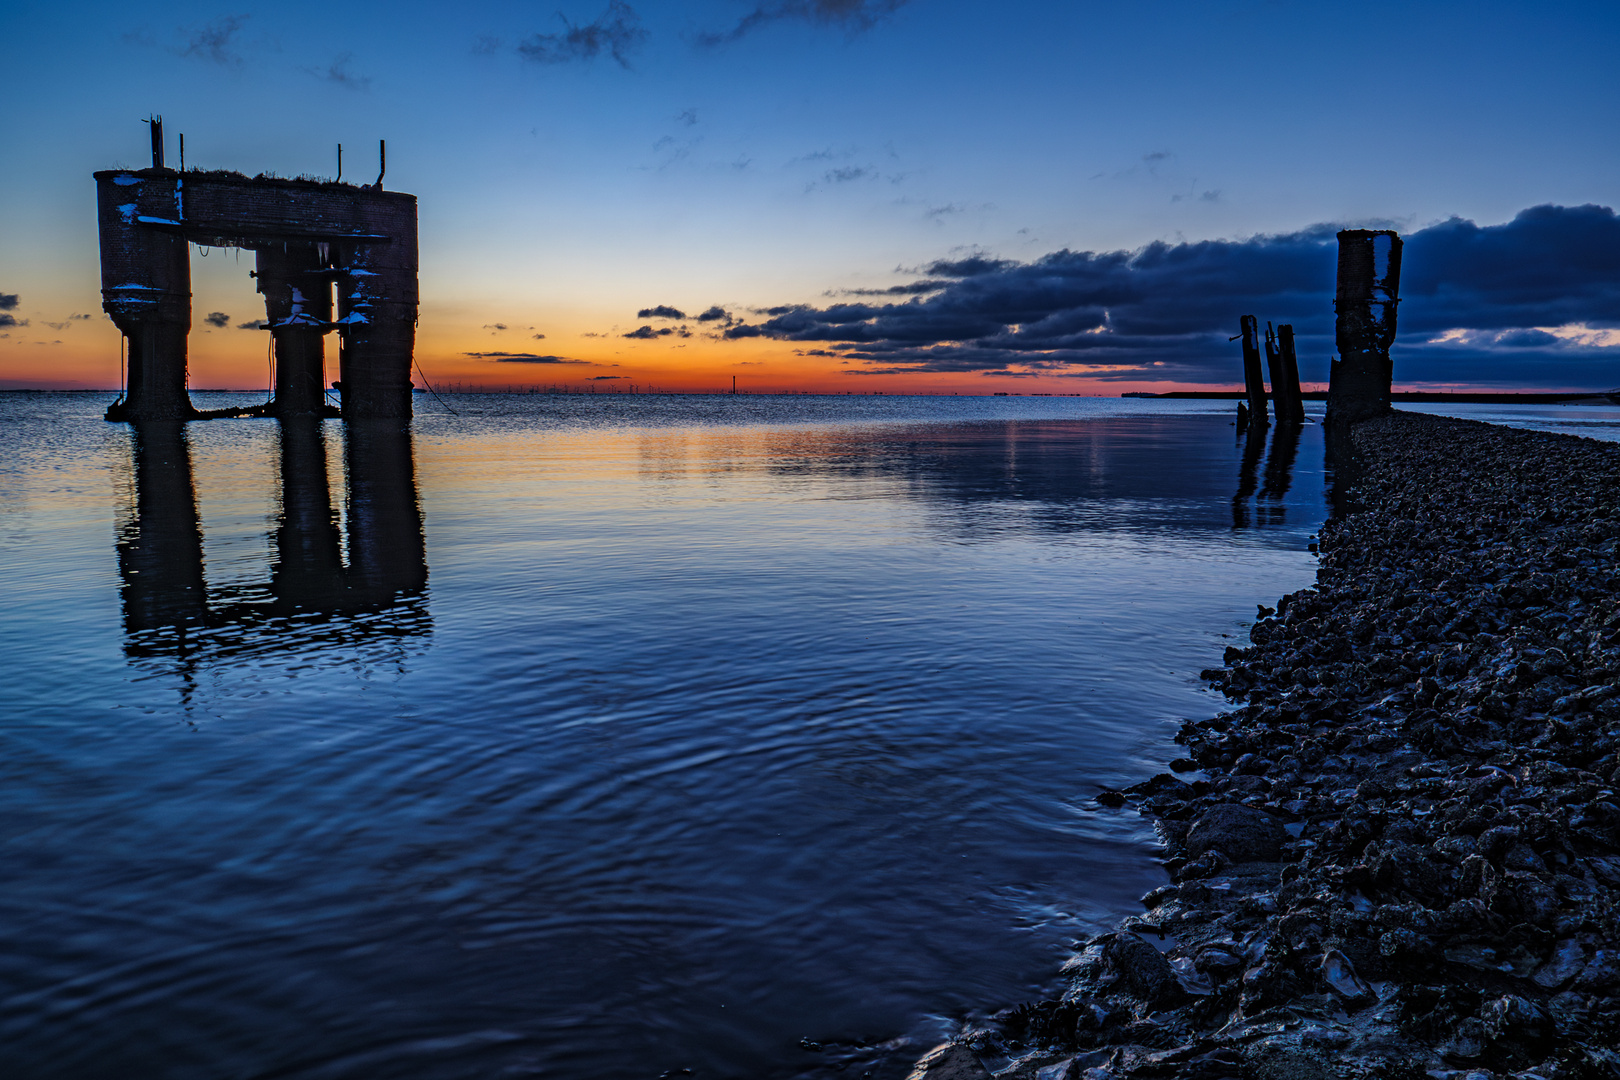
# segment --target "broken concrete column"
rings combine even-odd
[[[1338,357],[1332,362],[1327,412],[1328,421],[1347,425],[1389,412],[1393,370],[1388,350],[1395,339],[1402,243],[1400,236],[1389,230],[1345,230],[1338,233],[1339,253],[1335,306]]]
[[[325,272],[324,243],[281,241],[257,248],[257,289],[265,297],[268,325],[274,344],[275,366],[274,413],[282,417],[321,415],[325,406],[324,336],[330,328],[332,316],[331,276]]]
[[[341,394],[344,417],[358,419],[409,419],[412,413],[411,373],[418,302],[416,202],[413,196],[397,193],[371,192],[364,208],[369,231],[390,237],[387,243],[341,243],[340,265],[345,272],[338,278]]]
[[[179,228],[184,194],[181,174],[168,170],[156,169],[138,171],[121,170],[96,174],[104,309],[127,340],[128,354],[125,395],[109,412],[108,418],[135,421],[169,421],[189,418],[194,412],[186,388],[187,341],[191,316],[189,244]]]

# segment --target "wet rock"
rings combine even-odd
[[[1556,991],[1568,983],[1582,971],[1587,961],[1586,951],[1577,940],[1564,940],[1559,943],[1551,956],[1533,976],[1534,983],[1546,990]]]
[[[1353,964],[1343,952],[1333,949],[1323,955],[1320,966],[1323,979],[1329,987],[1349,1005],[1355,1006],[1370,1003],[1375,997],[1373,990],[1358,974]]]
[[[1172,992],[1177,983],[1170,963],[1156,947],[1138,934],[1130,933],[1116,933],[1109,938],[1102,951],[1104,961],[1130,995],[1144,1002],[1156,1002]]]
[[[909,1075],[907,1080],[989,1080],[991,1073],[983,1065],[972,1049],[963,1043],[951,1042],[937,1047],[919,1060]]]
[[[1280,822],[1273,816],[1249,806],[1230,804],[1213,806],[1196,820],[1187,836],[1188,856],[1195,857],[1215,850],[1233,862],[1260,861],[1275,861],[1288,837]]]

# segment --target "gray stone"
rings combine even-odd
[[[936,1047],[918,1061],[909,1075],[907,1080],[989,1080],[991,1075],[968,1045],[952,1042]]]
[[[1273,861],[1279,858],[1282,846],[1289,839],[1285,830],[1275,817],[1250,807],[1232,804],[1214,806],[1195,822],[1187,836],[1188,857],[1195,859],[1206,852],[1217,851],[1233,862],[1260,861]]]
[[[1159,950],[1136,933],[1123,932],[1111,936],[1103,950],[1104,959],[1126,989],[1133,997],[1150,1002],[1158,1001],[1177,984],[1172,966]]]

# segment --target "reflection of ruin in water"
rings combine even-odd
[[[1279,423],[1274,429],[1249,427],[1238,432],[1243,444],[1238,487],[1232,499],[1233,528],[1241,529],[1253,526],[1279,525],[1286,522],[1285,500],[1291,486],[1303,426],[1293,423]],[[1271,444],[1265,467],[1261,487],[1260,462],[1269,431]],[[1253,499],[1253,518],[1249,517]]]
[[[326,446],[320,419],[298,416],[280,422],[280,503],[268,589],[221,588],[210,595],[204,572],[203,535],[196,499],[189,445],[182,422],[135,424],[132,439],[134,501],[118,542],[127,655],[133,659],[180,659],[187,672],[203,662],[259,653],[300,652],[319,646],[350,646],[422,636],[432,629],[425,601],[427,569],[409,429],[394,421],[348,421],[344,426],[347,485],[346,520],[341,535],[328,483]]]

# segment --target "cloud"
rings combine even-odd
[[[828,183],[844,183],[877,176],[875,171],[865,166],[852,166],[830,170],[823,175],[823,180]]]
[[[13,310],[18,306],[20,299],[18,294],[12,294],[0,293],[0,310]]]
[[[947,280],[926,279],[908,283],[904,283],[883,288],[860,288],[836,290],[836,294],[845,295],[872,296],[921,295],[938,291],[952,283]],[[831,291],[826,295],[834,295]]]
[[[503,323],[496,323],[492,324],[485,324],[481,327],[486,330],[503,331],[507,330],[507,325]]]
[[[687,315],[678,309],[665,305],[659,305],[654,307],[641,309],[637,314],[636,318],[654,318],[679,320],[686,319]]]
[[[590,377],[589,381],[617,380],[622,379],[628,379],[629,377],[625,376],[599,375],[598,376]]]
[[[0,327],[15,327],[29,325],[27,320],[19,321],[13,316],[8,313],[0,313]]]
[[[595,22],[576,26],[559,13],[559,17],[566,29],[562,34],[535,34],[518,45],[516,50],[526,59],[539,63],[556,64],[579,60],[592,60],[605,50],[624,68],[629,68],[628,55],[649,36],[641,26],[638,14],[622,0],[610,0],[608,7]]]
[[[71,315],[66,319],[59,322],[46,322],[45,325],[59,331],[69,328],[74,323],[80,321],[88,321],[93,317],[88,314],[80,314],[76,313]]]
[[[222,312],[216,311],[210,313],[205,316],[203,321],[209,325],[218,328],[224,328],[230,323],[230,316]]]
[[[1306,380],[1324,381],[1334,346],[1333,300],[1338,226],[1323,224],[1284,234],[1191,243],[1156,242],[1134,251],[1057,251],[1027,263],[978,255],[937,261],[921,269],[932,289],[907,301],[783,305],[763,310],[764,323],[730,325],[722,336],[832,344],[846,355],[887,371],[1035,372],[1133,380],[1240,381],[1240,360],[1228,340],[1243,313],[1295,325]],[[1612,385],[1620,380],[1620,331],[1620,282],[1620,220],[1610,208],[1541,206],[1525,210],[1508,223],[1484,227],[1456,218],[1406,235],[1398,338],[1394,352],[1397,380]]]
[[[531,336],[535,340],[543,340],[546,338],[546,334],[542,333],[536,333]]]
[[[236,324],[236,328],[240,330],[264,330],[269,324],[267,319],[257,319]]]
[[[464,356],[496,362],[539,364],[589,364],[586,361],[551,355],[542,355],[530,353],[500,352],[465,352]]]
[[[636,330],[622,334],[621,337],[636,340],[655,340],[661,336],[666,336],[675,332],[667,327],[655,330],[649,325],[644,325]]]
[[[698,123],[697,109],[693,108],[689,108],[676,115],[674,119],[685,126],[692,126]]]
[[[352,53],[346,52],[337,56],[332,63],[325,68],[305,68],[308,72],[329,82],[351,90],[360,91],[370,88],[372,77],[359,75],[351,71]]]
[[[734,321],[731,313],[717,305],[713,305],[695,317],[697,322],[712,322],[719,321],[728,325]]]
[[[208,60],[229,67],[241,66],[242,56],[234,50],[233,40],[251,16],[246,14],[224,16],[188,33],[185,45],[178,50],[180,55]]]
[[[903,6],[908,0],[784,0],[773,4],[763,4],[741,18],[735,26],[726,31],[700,33],[696,40],[702,46],[711,47],[736,41],[759,28],[786,20],[807,22],[816,25],[841,27],[852,35],[870,29],[883,18]]]

